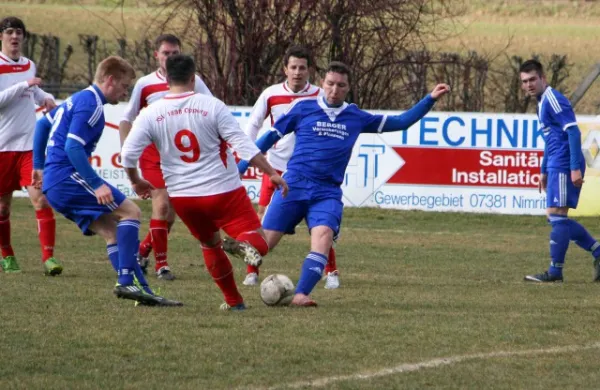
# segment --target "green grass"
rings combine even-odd
[[[600,286],[591,282],[591,257],[573,244],[567,258],[564,285],[532,285],[522,282],[523,274],[541,271],[547,266],[548,227],[542,217],[410,212],[370,209],[346,209],[341,241],[337,247],[342,287],[328,292],[320,282],[313,295],[321,306],[315,309],[268,308],[261,303],[257,289],[241,286],[245,267],[234,260],[236,276],[250,309],[242,313],[220,313],[221,294],[203,268],[201,251],[180,222],[169,238],[169,259],[178,279],[172,283],[151,281],[169,297],[184,301],[185,307],[164,309],[133,307],[132,303],[115,299],[110,292],[115,280],[101,239],[82,237],[73,224],[59,216],[56,254],[66,268],[62,276],[53,278],[42,276],[33,210],[25,199],[17,199],[12,212],[13,242],[24,273],[0,275],[2,298],[0,345],[0,388],[145,388],[216,389],[280,387],[312,380],[365,373],[447,357],[503,351],[520,351],[596,343]],[[597,349],[518,356],[478,357],[443,366],[370,378],[333,381],[324,386],[332,389],[400,388],[595,388],[600,378],[596,363]],[[296,236],[288,237],[265,261],[262,274],[283,273],[297,281],[299,265],[309,248],[307,232],[300,227]],[[596,237],[600,235],[600,219],[580,218]],[[148,201],[142,203],[145,217],[149,215]]]

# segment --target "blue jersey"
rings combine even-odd
[[[339,107],[329,107],[323,97],[298,99],[290,108],[286,114],[279,118],[272,128],[282,135],[294,132],[296,135],[296,143],[292,156],[287,165],[287,171],[298,174],[318,183],[338,186],[342,184],[347,166],[351,157],[353,147],[360,133],[374,133],[383,131],[387,115],[374,115],[359,109],[356,105],[345,103]]]
[[[96,86],[91,86],[74,94],[53,110],[47,117],[52,123],[52,127],[47,146],[47,154],[44,167],[43,190],[45,191],[74,174],[76,170],[65,151],[66,140],[70,138],[82,144],[88,159],[95,149],[105,126],[103,106],[106,102],[104,95]]]
[[[571,159],[569,139],[567,131],[570,127],[577,126],[576,118],[569,100],[564,95],[548,86],[539,99],[538,108],[538,116],[546,146],[544,156],[546,168],[551,169],[565,171],[571,171],[570,163]],[[576,159],[581,163],[585,161],[581,149]]]

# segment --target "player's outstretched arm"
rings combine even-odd
[[[260,150],[263,153],[267,152],[276,142],[282,138],[281,134],[276,130],[273,129],[265,134],[260,138],[256,141],[256,145]],[[238,164],[238,170],[240,174],[244,174],[247,169],[251,163],[251,160],[250,162],[246,160],[241,160]]]
[[[259,153],[250,160],[250,164],[260,169],[265,174],[269,176],[271,181],[276,187],[282,191],[283,197],[286,197],[289,189],[286,182],[276,171],[269,163],[263,154]]]
[[[431,109],[439,98],[440,98],[450,91],[449,85],[444,84],[437,84],[433,91],[411,108],[402,114],[393,116],[388,116],[385,120],[385,122],[378,132],[385,132],[402,130],[406,130],[426,115]]]

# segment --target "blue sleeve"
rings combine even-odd
[[[256,141],[256,145],[261,151],[263,153],[267,152],[276,142],[283,137],[275,130],[271,130],[263,135],[263,136]],[[241,160],[238,164],[238,170],[240,174],[244,174],[246,170],[247,170],[249,166],[249,161]]]
[[[370,114],[366,117],[366,121],[363,126],[363,133],[377,133],[403,130],[407,129],[426,115],[434,105],[436,101],[428,93],[428,95],[407,111],[399,115],[390,116],[382,115],[374,115]]]
[[[556,95],[552,93],[548,93],[546,96],[547,101],[545,104],[545,114],[551,117],[552,121],[559,125],[561,129],[565,131],[572,126],[577,125],[575,114],[569,101],[567,98],[561,95]]]
[[[302,118],[302,108],[303,104],[308,104],[300,100],[296,100],[292,105],[286,112],[285,114],[278,118],[276,122],[273,124],[272,129],[280,133],[281,138],[285,135],[290,133],[296,130],[297,124],[300,118]]]
[[[547,175],[547,142],[544,147],[544,153],[541,166],[541,174]]]
[[[577,125],[569,126],[567,130],[568,135],[570,156],[570,168],[572,171],[581,169],[581,163],[580,159],[582,154],[581,141],[581,133]]]
[[[46,116],[42,116],[36,123],[33,145],[33,162],[35,170],[40,170],[44,169],[46,148],[52,125]]]
[[[90,164],[84,146],[78,140],[71,138],[67,138],[65,145],[65,151],[71,163],[76,170],[94,190],[100,187],[104,182],[96,173]]]
[[[83,98],[78,100],[74,104],[73,112],[70,123],[67,137],[75,138],[85,145],[97,138],[98,134],[92,130],[103,115],[103,107],[98,105],[95,100],[91,101]]]

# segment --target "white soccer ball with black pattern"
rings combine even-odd
[[[274,274],[266,277],[262,282],[260,286],[260,292],[262,301],[269,306],[284,306],[289,305],[294,295],[294,285],[290,278],[281,274]]]

